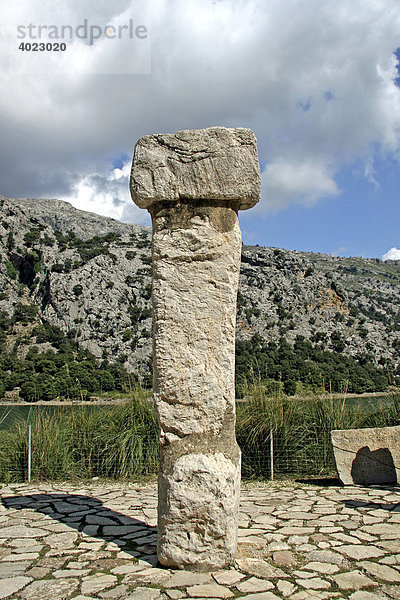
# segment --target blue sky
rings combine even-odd
[[[297,204],[276,212],[253,216],[250,212],[240,214],[240,219],[244,243],[274,246],[295,250],[318,252],[343,256],[381,257],[391,248],[400,246],[400,173],[399,164],[393,161],[388,162],[378,161],[375,166],[377,183],[373,185],[361,176],[357,165],[341,169],[335,178],[337,182],[340,192],[337,196],[321,198],[315,205],[309,207]]]
[[[43,197],[64,199],[79,208],[133,223],[151,224],[148,214],[134,206],[129,195],[129,174],[134,145],[141,135],[215,126],[250,127],[256,133],[262,174],[262,193],[259,205],[239,215],[245,243],[350,256],[380,257],[400,246],[399,220],[400,158],[400,89],[399,85],[400,3],[395,0],[172,0],[68,0],[55,6],[53,0],[21,0],[4,5],[0,42],[0,124],[3,142],[0,146],[0,194],[12,197]],[[17,25],[81,24],[84,19],[107,30],[131,22],[147,26],[147,40],[98,38],[92,45],[85,39],[68,39],[65,53],[35,53],[18,50]],[[400,251],[393,250],[390,256],[400,258]]]

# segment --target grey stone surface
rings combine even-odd
[[[363,569],[370,575],[374,576],[383,581],[391,583],[400,583],[400,572],[396,569],[383,564],[376,563],[371,561],[360,561],[359,566]]]
[[[353,559],[376,558],[384,555],[384,551],[376,547],[371,545],[367,546],[351,545],[344,545],[336,548],[337,551],[344,554],[347,557]]]
[[[374,591],[372,592],[368,591],[360,590],[348,596],[350,600],[387,600],[388,596],[386,596],[383,592],[381,593]]]
[[[125,596],[123,600],[158,600],[158,598],[161,598],[161,594],[160,590],[148,588],[138,587],[132,593]]]
[[[331,587],[329,581],[322,579],[318,577],[314,577],[310,578],[307,578],[303,580],[299,579],[296,579],[296,583],[302,587],[308,590],[316,590],[327,589]]]
[[[358,484],[362,485],[383,484],[394,484],[400,482],[400,426],[394,427],[356,429],[346,430],[333,430],[331,434],[336,464],[339,476],[343,483],[347,485]]]
[[[245,575],[234,569],[225,570],[213,573],[213,577],[218,584],[223,585],[234,585],[241,581],[245,577]]]
[[[189,597],[194,598],[217,598],[226,599],[234,597],[234,593],[226,587],[218,585],[217,583],[212,583],[210,584],[203,584],[187,587],[186,591]]]
[[[135,573],[129,574],[125,577],[123,581],[128,584],[131,583],[143,585],[145,584],[154,585],[166,586],[168,582],[171,577],[171,572],[165,569],[155,568],[151,568]]]
[[[277,568],[270,565],[261,559],[253,558],[238,559],[237,562],[239,569],[246,573],[246,574],[267,579],[280,578],[286,577],[285,572]]]
[[[281,580],[277,581],[277,590],[286,598],[292,596],[294,592],[297,588],[294,584],[288,581],[284,580]]]
[[[265,592],[263,592],[247,594],[246,595],[241,597],[241,600],[280,600],[279,597],[275,594],[269,591]]]
[[[178,571],[172,575],[172,576],[165,585],[166,589],[172,588],[176,588],[211,583],[211,575],[204,573],[199,573],[188,571]]]
[[[135,203],[142,208],[148,208],[155,202],[176,202],[184,198],[188,200],[220,200],[237,203],[240,209],[250,208],[258,202],[260,193],[260,177],[255,136],[251,130],[242,128],[230,129],[222,127],[214,127],[209,129],[180,131],[174,134],[161,134],[144,136],[136,143],[131,179],[131,189]]]
[[[82,593],[88,595],[97,593],[112,586],[118,582],[117,577],[113,575],[100,573],[96,573],[94,574],[83,578],[81,588]]]
[[[0,594],[0,599],[7,598],[13,595],[24,587],[32,581],[32,579],[24,576],[17,576],[13,577],[1,579]]]
[[[374,582],[359,571],[358,570],[342,573],[334,575],[333,579],[340,589],[347,590],[357,590],[362,588],[369,587],[375,585]]]
[[[259,592],[270,590],[274,588],[274,585],[269,581],[265,579],[261,579],[256,577],[251,577],[243,582],[236,584],[236,588],[242,593]]]
[[[274,537],[280,542],[286,542],[297,559],[297,565],[289,564],[279,569],[274,564],[274,554],[255,544],[247,544],[245,535],[239,538],[236,568],[207,573],[159,568],[155,554],[119,549],[123,536],[90,538],[79,531],[77,540],[74,536],[64,538],[63,548],[59,549],[57,536],[49,539],[50,546],[44,545],[40,558],[29,561],[14,561],[9,558],[21,554],[21,549],[35,547],[43,538],[17,538],[3,538],[0,543],[0,596],[8,600],[101,600],[179,600],[190,597],[200,599],[235,597],[250,600],[273,600],[285,598],[292,600],[325,600],[350,598],[354,600],[400,600],[400,526],[397,509],[400,504],[400,490],[396,487],[323,487],[280,482],[243,485],[241,495],[241,526],[243,533],[256,527],[269,544]],[[134,520],[143,531],[154,531],[143,524],[154,509],[157,499],[156,483],[140,485],[136,483],[109,483],[87,484],[81,495],[100,500],[112,518],[123,515],[128,523]],[[3,527],[17,527],[40,521],[41,514],[64,489],[66,497],[78,489],[69,483],[48,484],[41,483],[30,485],[20,484],[0,485],[3,509],[1,517]],[[306,538],[280,533],[290,513],[304,516],[303,523],[311,521],[306,516],[324,515],[314,534]],[[345,525],[350,519],[359,522],[357,533],[365,534],[364,528],[372,529],[361,543],[348,544]],[[48,495],[47,507],[44,499],[21,510],[15,510],[16,498],[20,498],[23,507],[25,498],[35,493]],[[332,533],[320,531],[328,520],[339,525]],[[338,530],[344,535],[339,540],[335,534]],[[46,527],[53,524],[52,518],[46,520]],[[80,525],[84,524],[85,514],[81,515]],[[326,545],[323,550],[318,545],[322,543]]]
[[[40,538],[48,535],[48,531],[38,528],[33,528],[29,526],[21,524],[22,525],[18,525],[6,527],[0,527],[0,539],[3,538]]]
[[[78,579],[69,579],[67,580],[38,580],[31,583],[21,591],[19,592],[19,596],[25,600],[53,600],[57,597],[57,600],[65,600],[69,598],[78,587]]]
[[[328,574],[330,575],[338,572],[340,568],[336,565],[325,562],[320,562],[314,561],[316,562],[311,562],[306,564],[303,568],[306,570],[315,571],[322,574]]]
[[[0,579],[9,577],[11,578],[21,574],[25,572],[29,567],[31,563],[29,562],[16,562],[12,561],[8,562],[5,561],[0,563]]]
[[[145,136],[136,143],[131,176],[131,196],[138,205],[150,209],[153,225],[152,257],[153,261],[153,390],[160,431],[160,456],[158,522],[158,558],[162,565],[202,571],[222,568],[232,563],[236,554],[240,475],[240,451],[235,438],[234,354],[235,342],[236,302],[240,266],[241,234],[238,222],[238,209],[253,206],[259,200],[260,180],[255,135],[248,129],[211,128],[206,130],[184,131],[174,134]]]

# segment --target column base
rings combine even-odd
[[[237,545],[237,525],[240,490],[240,456],[237,464],[219,452],[215,454],[189,454],[181,456],[176,460],[172,470],[167,475],[160,471],[159,478],[159,489],[158,520],[159,527],[158,548],[158,559],[161,564],[168,567],[198,571],[212,571],[230,566],[235,560]]]

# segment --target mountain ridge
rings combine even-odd
[[[141,225],[132,225],[77,209],[62,201],[53,199],[11,199],[0,196],[0,310],[11,316],[19,304],[38,307],[35,323],[47,322],[58,328],[96,356],[97,360],[117,361],[129,371],[138,375],[150,373],[152,345],[151,322],[151,228]],[[237,341],[246,341],[257,335],[267,343],[279,343],[283,338],[292,346],[303,338],[316,348],[371,362],[396,374],[400,361],[400,261],[383,262],[379,259],[345,258],[322,254],[257,246],[243,246],[237,312]],[[28,336],[29,324],[24,325],[22,338],[18,329],[7,337],[9,352],[18,337],[19,351],[22,357],[34,343],[43,351],[50,346],[37,344],[34,336]]]

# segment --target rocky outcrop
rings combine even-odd
[[[56,200],[36,199],[8,199],[0,197],[0,310],[12,315],[18,302],[35,304],[39,310],[38,319],[45,319],[73,336],[82,347],[88,347],[99,359],[120,360],[131,372],[150,373],[152,324],[151,315],[151,229],[143,226],[123,224],[111,219],[75,209],[67,203]],[[298,335],[302,335],[320,349],[337,351],[355,357],[371,357],[377,365],[397,367],[400,363],[400,263],[393,261],[384,263],[376,259],[348,258],[254,246],[243,246],[238,298],[236,339],[248,339],[257,332],[265,341],[278,341],[282,336],[292,344]],[[16,334],[8,343],[11,348],[19,338],[19,349],[21,353],[36,341],[27,334],[22,336]]]
[[[212,570],[232,564],[236,553],[240,476],[240,451],[235,438],[235,391],[234,380],[236,300],[240,268],[241,238],[237,212],[254,204],[259,198],[260,180],[255,137],[251,130],[213,128],[205,130],[180,132],[176,134],[141,138],[136,146],[132,169],[131,186],[133,200],[150,211],[153,223],[153,293],[154,377],[153,390],[160,431],[160,453],[158,527],[158,559],[164,566],[201,570]]]
[[[400,427],[393,427],[338,430],[333,430],[331,434],[336,464],[339,477],[345,485],[364,485],[395,484],[400,482]]]
[[[327,255],[250,246],[245,246],[243,250],[238,302],[237,335],[239,339],[249,337],[255,332],[268,341],[278,341],[282,336],[292,345],[298,335],[302,335],[321,349],[339,352],[355,357],[370,357],[378,364],[385,365],[388,361],[397,367],[400,363],[400,313],[398,308],[400,301],[400,261],[384,263],[378,259],[342,258]]]
[[[150,306],[151,286],[151,230],[147,227],[120,223],[114,220],[75,209],[67,203],[55,200],[6,199],[0,197],[0,310],[11,316],[18,303],[34,304],[39,308],[38,323],[44,319],[57,326],[65,333],[73,336],[78,343],[92,352],[99,359],[120,360],[129,371],[142,373],[150,370],[149,362],[151,354],[151,310]],[[21,352],[35,342],[35,338],[15,334],[10,341],[11,346],[18,340]]]

